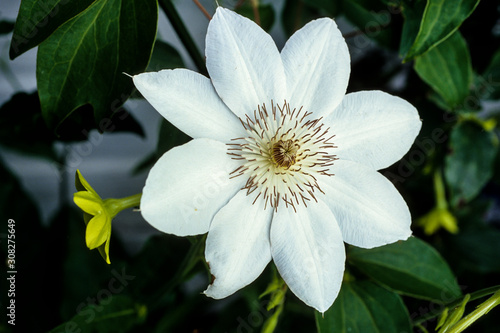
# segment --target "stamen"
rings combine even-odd
[[[303,204],[307,208],[307,202],[312,200],[318,201],[314,193],[315,189],[324,194],[317,182],[317,175],[332,176],[330,172],[336,158],[331,149],[338,148],[331,141],[336,135],[329,135],[329,128],[325,129],[321,122],[322,118],[316,119],[308,119],[313,113],[300,108],[291,108],[290,104],[285,101],[282,105],[276,104],[271,99],[271,108],[268,112],[265,104],[259,105],[253,113],[253,118],[247,114],[244,119],[239,119],[248,136],[232,139],[240,143],[229,143],[227,153],[233,159],[242,161],[241,165],[230,173],[231,178],[242,176],[248,177],[246,184],[242,189],[247,191],[247,196],[256,192],[253,204],[260,198],[265,201],[264,210],[269,205],[277,212],[280,201],[284,202],[286,207],[291,206],[296,213],[296,205]]]

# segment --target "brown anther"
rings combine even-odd
[[[296,156],[297,152],[300,148],[298,144],[291,140],[282,141],[284,140],[280,140],[273,145],[270,153],[275,164],[280,167],[287,169],[291,166],[295,164],[296,160]]]

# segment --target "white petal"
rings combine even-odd
[[[325,195],[320,198],[328,205],[338,221],[345,242],[362,248],[371,248],[395,242],[399,240],[406,240],[412,233],[410,228],[411,218],[409,210],[403,198],[389,180],[373,169],[354,162],[340,160],[335,162],[332,170],[335,176],[321,177],[318,181]]]
[[[278,49],[270,36],[255,23],[229,10],[218,7],[209,25],[206,38],[206,56],[207,68],[218,94],[230,109],[241,118],[257,109],[264,102],[268,107],[272,98],[275,103],[282,103],[285,98],[286,88],[286,81],[283,66]]]
[[[140,206],[143,217],[154,227],[164,232],[181,236],[201,234],[207,232],[214,215],[240,190],[245,180],[240,177],[229,179],[229,173],[238,167],[239,163],[229,158],[225,144],[209,139],[194,139],[186,144],[172,149],[165,153],[152,168],[146,181]]]
[[[302,205],[296,206],[297,212],[280,206],[272,221],[271,232],[272,255],[279,272],[293,293],[305,303],[321,312],[325,312],[333,303],[339,292],[343,276],[345,261],[345,248],[339,228],[331,211],[322,201],[308,203],[307,208]]]
[[[176,69],[174,70],[163,70],[159,72],[143,73],[133,77],[134,84],[141,93],[158,112],[174,125],[188,135],[194,138],[208,138],[227,143],[231,139],[241,136],[242,126],[237,118],[220,99],[209,79],[200,74],[184,69]]]
[[[331,127],[331,132],[336,135],[333,140],[336,146],[335,153],[338,158],[358,162],[372,167],[378,170],[389,166],[400,159],[409,150],[421,128],[421,122],[417,110],[408,102],[398,97],[379,91],[362,91],[346,95],[340,106],[325,119],[324,124]]]
[[[228,296],[252,282],[259,276],[271,259],[269,231],[272,214],[272,208],[264,210],[263,199],[252,205],[253,198],[246,195],[246,191],[240,191],[230,202],[217,213],[210,228],[206,243],[205,257],[209,264],[211,273],[215,279],[205,292],[208,296],[218,299]]]
[[[345,94],[350,74],[350,57],[347,45],[336,24],[332,19],[325,18],[312,21],[290,37],[282,51],[282,58],[285,69],[289,94],[288,98],[292,107],[298,108],[303,106],[306,111],[313,112],[313,117],[317,118],[329,114],[338,106]]]

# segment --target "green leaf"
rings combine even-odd
[[[420,78],[433,88],[444,100],[449,109],[453,109],[458,107],[463,103],[469,93],[469,87],[472,80],[472,67],[468,48],[465,41],[458,31],[436,47],[416,59],[414,67]]]
[[[474,10],[479,3],[479,0],[428,0],[425,8],[417,35],[413,43],[405,57],[406,62],[428,51],[437,46],[453,34],[460,26],[463,22]]]
[[[95,121],[100,127],[102,122],[109,122],[112,115],[129,96],[133,88],[132,80],[122,73],[134,74],[144,71],[149,60],[155,37],[157,17],[157,6],[155,0],[101,0],[94,3],[84,11],[64,24],[39,46],[37,61],[37,81],[43,116],[50,128],[58,132],[62,122],[69,118],[80,106],[92,107]]]
[[[275,14],[272,4],[259,4],[258,8],[259,20],[260,25],[265,31],[269,31],[272,27],[274,23],[275,19]],[[256,22],[255,14],[252,6],[250,1],[245,1],[241,7],[236,8],[236,12]]]
[[[446,181],[451,195],[451,203],[456,206],[461,202],[467,202],[476,197],[484,186],[491,178],[493,174],[493,167],[498,148],[497,138],[494,133],[485,131],[482,127],[472,122],[462,122],[453,128],[450,139],[450,152],[445,159],[445,168],[444,172]]]
[[[404,58],[404,57],[408,52],[413,43],[414,42],[419,30],[420,24],[425,8],[426,1],[422,0],[417,0],[415,1],[403,1],[402,9],[402,13],[405,19],[403,26],[400,46],[399,51],[400,56]]]
[[[128,297],[120,295],[115,295],[102,300],[100,304],[90,304],[80,310],[78,314],[69,321],[58,326],[48,333],[75,332],[87,333],[100,332],[104,333],[109,332],[126,332],[136,324],[142,322],[146,314],[146,309],[144,305],[136,304]]]
[[[399,295],[383,288],[370,281],[354,281],[343,283],[339,295],[331,308],[324,313],[324,317],[318,312],[315,313],[317,328],[318,333],[337,333],[348,332],[352,333],[379,332],[389,333],[412,332],[409,315],[404,304]]]
[[[428,299],[438,303],[445,303],[460,296],[461,292],[453,274],[447,264],[437,251],[429,245],[415,237],[411,237],[407,241],[395,243],[371,249],[363,249],[351,246],[348,253],[348,262],[354,265],[361,271],[379,283],[397,292],[419,298]]]
[[[10,48],[10,58],[13,59],[30,49],[38,45],[48,37],[61,25],[87,8],[94,0],[22,0],[15,26]]]

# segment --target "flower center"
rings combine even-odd
[[[291,166],[295,164],[296,160],[296,154],[300,146],[292,140],[288,140],[284,141],[280,140],[273,145],[270,153],[275,164],[280,167],[287,169]]]
[[[245,120],[240,120],[248,136],[234,139],[228,145],[228,154],[234,159],[243,161],[241,165],[231,173],[231,178],[242,176],[249,177],[243,189],[247,189],[247,195],[255,194],[254,203],[260,198],[265,200],[265,209],[268,204],[277,211],[279,203],[283,201],[286,206],[290,205],[295,209],[295,205],[302,203],[307,207],[307,201],[316,200],[315,190],[324,193],[318,184],[318,176],[332,176],[330,169],[336,159],[332,153],[335,146],[329,141],[335,136],[328,134],[329,128],[325,129],[320,119],[309,119],[311,112],[304,112],[302,108],[292,110],[286,100],[282,106],[274,105],[271,101],[271,109],[269,113],[264,103],[254,111],[253,117],[247,115]]]

